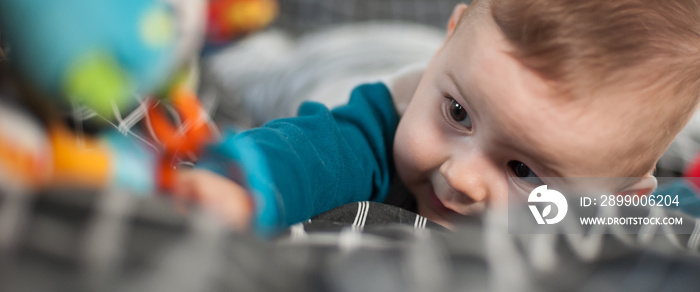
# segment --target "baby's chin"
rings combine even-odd
[[[460,211],[457,211],[449,208],[444,205],[434,192],[431,184],[428,184],[425,188],[424,192],[416,193],[417,210],[420,215],[429,219],[434,222],[443,226],[449,229],[452,229],[456,221],[458,221],[466,215],[469,216],[482,213],[483,210],[482,203],[477,203],[461,206]]]
[[[428,208],[419,204],[418,209],[419,215],[425,217],[433,222],[438,224],[450,230],[454,230],[454,225],[449,219],[439,215],[435,212]]]

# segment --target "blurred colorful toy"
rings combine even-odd
[[[59,101],[67,100],[87,105],[102,115],[111,117],[113,103],[120,109],[133,105],[133,94],[152,92],[167,81],[176,66],[177,16],[169,3],[157,0],[88,1],[80,0],[53,1],[41,0],[5,0],[0,3],[0,14],[3,29],[14,51],[12,60],[22,75],[51,97]]]
[[[214,48],[222,46],[230,42],[247,33],[256,31],[269,25],[275,17],[278,11],[277,2],[273,0],[211,0],[208,11],[207,40],[207,44],[209,48]]]
[[[134,192],[141,194],[154,191],[151,172],[155,153],[116,132],[110,132],[93,139],[80,139],[64,125],[56,123],[43,128],[34,118],[7,104],[0,103],[0,184],[16,189],[55,187],[77,187],[100,188],[121,185]]]
[[[694,160],[689,163],[682,176],[686,178],[686,181],[690,182],[693,187],[700,191],[700,155],[699,154]]]
[[[111,116],[114,104],[121,110],[134,105],[133,95],[153,92],[163,87],[179,66],[187,63],[201,47],[205,31],[207,43],[218,46],[228,43],[247,33],[267,26],[274,18],[277,12],[277,3],[272,0],[212,0],[207,3],[203,0],[104,0],[98,1],[76,0],[55,1],[43,0],[5,0],[0,2],[0,17],[3,29],[12,45],[15,52],[13,59],[21,73],[48,95],[60,100],[68,100],[85,104],[104,116]]]
[[[42,118],[43,124],[31,118],[32,113],[20,113],[14,105],[0,103],[0,183],[19,188],[41,188],[58,186],[126,189],[133,193],[148,194],[169,189],[175,182],[174,164],[183,160],[194,161],[205,145],[218,143],[209,119],[192,88],[187,87],[176,72],[186,71],[207,43],[217,46],[230,43],[248,32],[262,28],[271,22],[277,11],[276,1],[268,0],[99,0],[2,0],[0,4],[0,23],[6,40],[12,48],[11,62],[26,83],[31,84],[51,109],[65,109],[78,104],[89,107],[106,120],[114,118],[116,113],[146,104],[146,123],[157,147],[151,148],[112,129],[94,137],[83,137],[71,131],[57,115]],[[255,157],[255,147],[241,144],[232,158],[251,181],[245,184],[253,188],[260,184],[252,182],[267,175],[265,163],[240,157]],[[275,192],[269,188],[251,189],[259,206],[274,206]],[[261,230],[271,230],[276,218],[265,215],[257,220]],[[176,116],[171,115],[165,107],[175,109]],[[135,96],[149,96],[145,101]]]

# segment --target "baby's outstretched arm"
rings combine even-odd
[[[176,184],[173,190],[173,194],[176,198],[196,203],[204,208],[205,210],[210,211],[219,216],[230,226],[236,230],[245,231],[249,229],[253,214],[253,206],[251,197],[245,189],[236,183],[229,179],[204,169],[194,169],[179,172]]]
[[[394,136],[399,118],[388,88],[380,83],[361,85],[354,90],[347,105],[330,110],[322,104],[310,102],[301,105],[297,117],[272,121],[261,127],[238,133],[232,131],[225,135],[220,145],[207,149],[198,162],[198,167],[212,171],[201,171],[183,172],[177,186],[176,195],[195,201],[223,215],[225,219],[239,228],[251,224],[258,231],[265,233],[306,220],[317,214],[351,202],[371,200],[383,201],[388,194],[394,169],[391,157]],[[246,196],[246,189],[223,177],[237,177],[245,173],[254,196]],[[246,208],[252,206],[251,201],[257,204],[253,208]],[[244,154],[239,152],[248,148]]]

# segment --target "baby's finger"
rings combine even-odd
[[[176,186],[176,197],[185,198],[197,202],[206,209],[211,211],[220,216],[231,226],[237,230],[247,230],[253,215],[253,207],[252,200],[247,191],[241,186],[226,178],[211,172],[204,170],[189,170],[180,174]]]

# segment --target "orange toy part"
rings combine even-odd
[[[173,165],[174,158],[187,153],[195,155],[199,154],[203,145],[211,141],[213,134],[208,125],[208,117],[196,95],[185,86],[177,86],[172,92],[171,103],[182,120],[182,123],[179,128],[172,124],[162,109],[153,100],[149,106],[147,113],[149,118],[150,124],[156,137],[161,143],[164,149],[164,154],[161,158],[158,176],[158,182],[160,190],[170,190],[174,184],[176,175]]]
[[[12,169],[12,173],[8,173],[8,175],[12,175],[12,179],[18,181],[22,185],[26,185],[35,186],[43,184],[49,174],[48,159],[45,157],[38,157],[32,153],[24,151],[17,146],[0,139],[0,160],[10,169]]]
[[[194,144],[189,150],[198,153],[201,146],[210,141],[212,137],[212,133],[208,125],[208,115],[199,101],[196,95],[184,86],[179,86],[174,92],[172,101],[179,113],[183,118],[184,123],[183,126],[186,132],[185,137]]]
[[[196,95],[183,86],[180,86],[173,91],[172,104],[182,119],[182,124],[179,129],[173,125],[162,110],[154,102],[149,106],[148,111],[149,120],[155,135],[159,140],[164,148],[166,153],[191,152],[197,154],[201,146],[210,140],[212,136],[211,130],[208,127],[208,117]]]
[[[102,144],[96,140],[85,139],[82,144],[70,131],[62,127],[53,127],[49,133],[51,143],[53,147],[53,173],[51,185],[74,185],[89,186],[98,188],[107,186],[109,184],[111,164],[111,155],[107,146]]]

